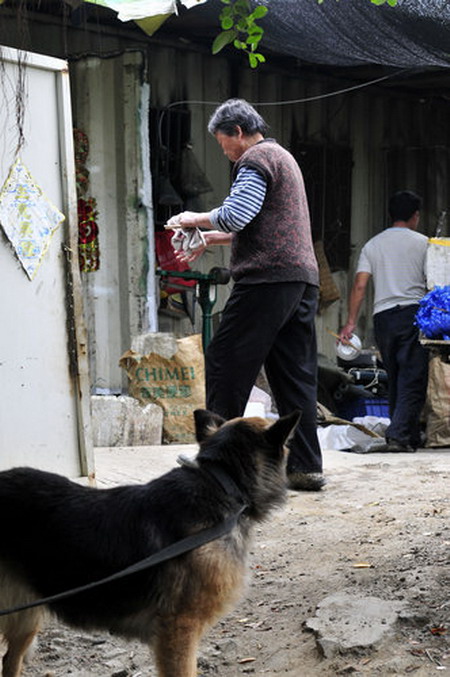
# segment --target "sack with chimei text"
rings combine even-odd
[[[171,357],[153,352],[144,356],[132,350],[128,351],[121,357],[119,365],[126,370],[129,380],[129,394],[142,404],[155,403],[163,408],[163,443],[195,443],[195,435],[193,411],[199,408],[205,408],[205,389],[204,360],[201,335],[197,334],[176,340],[176,351]]]

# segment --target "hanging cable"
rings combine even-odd
[[[393,78],[397,76],[417,69],[409,68],[405,68],[394,72],[384,76],[379,77],[369,81],[330,92],[313,96],[305,97],[297,99],[266,102],[249,102],[253,107],[264,106],[276,106],[293,105],[307,103],[337,96],[368,87],[383,81]],[[223,102],[218,101],[196,100],[185,100],[176,101],[166,105],[161,111],[158,124],[158,138],[161,145],[162,143],[162,125],[164,117],[170,108],[179,105],[206,105],[217,106]]]

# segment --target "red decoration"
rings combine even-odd
[[[79,263],[81,272],[93,272],[99,269],[100,259],[97,218],[98,215],[96,199],[92,197],[82,197],[87,191],[89,180],[89,172],[85,165],[89,151],[89,143],[87,135],[79,129],[74,129],[74,136],[77,192],[78,196],[79,256]]]
[[[155,248],[157,261],[162,270],[184,272],[190,270],[189,264],[176,260],[175,251],[171,243],[171,239],[173,235],[172,231],[155,232]],[[183,278],[169,277],[163,287],[163,291],[168,295],[180,293],[183,287],[191,288],[196,285],[196,280],[187,280]],[[171,288],[170,283],[177,286]]]

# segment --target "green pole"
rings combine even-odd
[[[200,280],[198,284],[198,296],[199,304],[202,310],[202,337],[203,349],[205,351],[212,337],[212,310],[217,298],[217,289],[215,284],[211,284],[209,280]]]

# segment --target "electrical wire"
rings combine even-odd
[[[264,106],[276,106],[293,105],[307,103],[337,96],[368,87],[383,81],[394,78],[398,75],[415,70],[414,68],[406,68],[394,72],[374,79],[367,82],[355,85],[323,94],[296,99],[280,101],[262,102],[249,102],[253,107]],[[205,105],[218,106],[221,102],[217,101],[197,100],[180,100],[168,104],[162,109],[159,120],[158,129],[158,139],[162,146],[162,123],[165,115],[170,108],[179,105]]]

